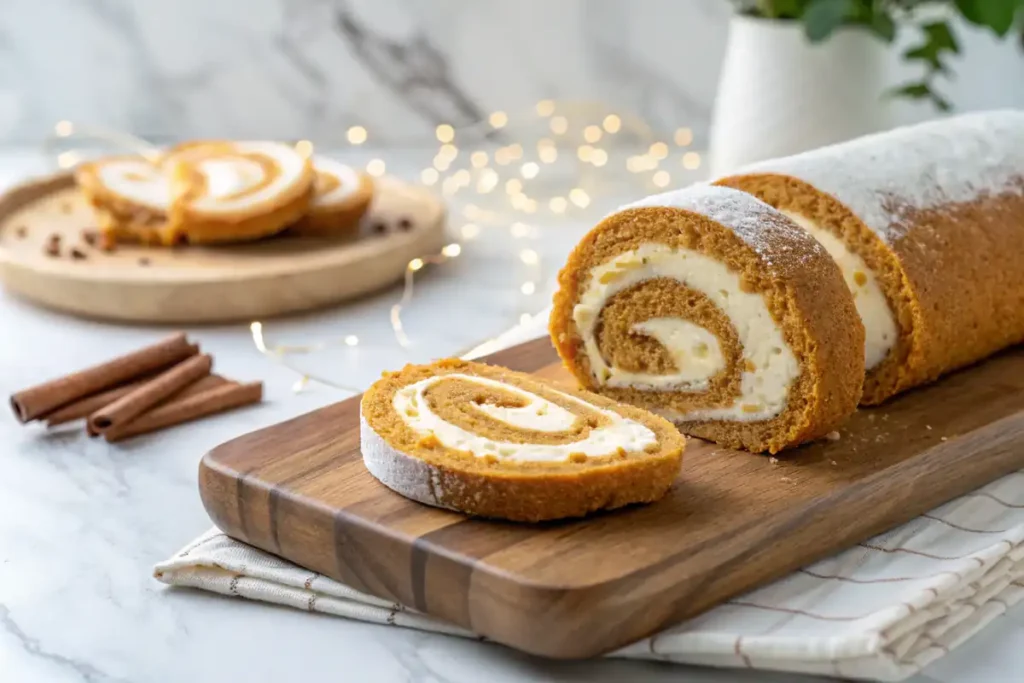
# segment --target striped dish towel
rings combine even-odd
[[[688,664],[777,670],[873,680],[896,681],[909,677],[966,640],[1024,597],[1024,469],[940,507],[900,527],[715,608],[701,616],[619,650],[609,656],[659,660]],[[156,567],[153,574],[162,582],[366,621],[473,638],[471,633],[400,605],[373,597],[230,538],[214,528]],[[540,336],[546,316],[475,349],[474,356]]]

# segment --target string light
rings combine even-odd
[[[581,208],[586,208],[590,203],[590,197],[582,188],[573,188],[569,193],[569,199],[577,206]]]
[[[511,224],[510,229],[511,235],[515,238],[524,238],[528,236],[530,232],[530,227],[522,222],[515,222]]]
[[[488,162],[488,154],[484,151],[476,151],[471,154],[471,164],[476,168],[481,168],[486,166]]]
[[[577,151],[577,156],[580,161],[589,162],[595,149],[589,144],[578,146]]]
[[[530,281],[527,281],[522,284],[520,289],[523,294],[528,296],[534,294],[536,290],[536,286],[534,282]]]
[[[568,120],[563,116],[556,116],[551,118],[549,125],[551,132],[557,135],[562,135],[566,133],[568,129]]]
[[[359,338],[355,335],[347,335],[344,340],[346,345],[353,347],[359,344]]]
[[[455,160],[458,156],[459,152],[457,147],[455,145],[448,143],[444,143],[440,148],[437,155],[450,162]]]
[[[595,149],[591,155],[590,162],[597,167],[602,167],[606,165],[608,161],[608,155],[606,151],[602,149]]]
[[[683,147],[690,145],[693,140],[693,134],[691,128],[680,128],[675,131],[674,137],[674,141],[676,145]]]
[[[480,177],[477,182],[476,187],[478,193],[485,194],[489,193],[495,189],[499,182],[499,176],[497,172],[490,168],[482,170]]]
[[[665,159],[668,155],[669,152],[668,147],[664,142],[655,142],[650,145],[648,154],[655,159],[660,160]]]
[[[457,180],[453,177],[446,177],[442,183],[442,193],[446,196],[454,195],[458,191],[460,186]]]
[[[74,127],[71,121],[63,120],[57,123],[54,128],[54,134],[59,137],[70,137],[74,132]]]
[[[609,114],[604,119],[602,123],[604,130],[610,134],[616,134],[621,128],[621,120],[616,114]]]
[[[701,163],[701,159],[699,154],[695,152],[688,152],[683,155],[682,162],[684,168],[691,170],[695,170],[699,168]]]
[[[515,195],[521,193],[523,188],[523,183],[517,178],[512,178],[505,182],[505,188],[506,192],[510,195]]]
[[[603,132],[601,128],[595,125],[588,125],[583,132],[584,139],[589,143],[595,143],[599,141],[603,135]]]
[[[539,256],[537,252],[532,249],[524,249],[520,251],[519,255],[522,262],[527,265],[536,265],[539,261]]]
[[[520,167],[520,172],[523,177],[527,179],[531,179],[536,177],[540,170],[538,164],[531,162],[527,162]]]
[[[314,147],[313,143],[308,140],[300,140],[295,143],[294,147],[297,153],[302,156],[308,158],[313,155]]]
[[[555,103],[551,100],[542,100],[536,103],[536,112],[538,116],[545,117],[551,116],[555,110]]]
[[[471,181],[472,176],[470,172],[465,169],[461,169],[455,173],[452,177],[460,187],[468,186]]]
[[[451,165],[451,160],[446,158],[439,153],[433,158],[433,164],[436,170],[443,172],[448,170]]]
[[[656,186],[661,187],[666,187],[669,183],[671,179],[670,175],[667,171],[661,170],[652,175],[652,181]]]
[[[362,126],[351,126],[347,132],[347,139],[350,144],[355,145],[362,145],[368,138],[367,129]]]
[[[455,132],[453,127],[447,123],[436,126],[435,133],[437,140],[443,143],[449,143],[454,140]]]
[[[407,269],[414,272],[419,270],[424,267],[424,263],[423,259],[419,258],[414,258],[407,264]]]
[[[457,243],[452,243],[445,246],[442,250],[442,254],[447,257],[452,258],[459,256],[461,253],[461,246]]]
[[[426,168],[421,171],[420,178],[422,183],[429,186],[436,184],[439,179],[439,174],[437,170],[433,168]]]
[[[469,240],[475,239],[480,233],[480,229],[478,225],[471,223],[464,224],[461,229],[461,233],[464,239]]]
[[[556,162],[558,157],[557,148],[553,147],[544,147],[538,150],[538,157],[542,163],[548,164]]]
[[[557,214],[563,213],[566,211],[568,204],[567,200],[563,197],[558,196],[550,199],[549,203],[549,207],[551,211]]]
[[[71,151],[60,153],[57,157],[58,166],[62,169],[67,169],[73,167],[78,164],[81,159],[80,155],[78,153]]]
[[[495,162],[500,165],[508,165],[512,160],[511,152],[506,147],[499,147],[494,154]]]
[[[488,120],[491,126],[497,129],[504,127],[508,121],[508,117],[506,113],[502,111],[498,111],[491,113]]]
[[[381,177],[386,171],[386,167],[385,162],[381,159],[373,159],[367,163],[366,168],[367,173],[375,177]]]

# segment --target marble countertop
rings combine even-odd
[[[350,396],[349,392],[314,383],[298,394],[292,390],[298,374],[261,356],[254,347],[246,324],[189,329],[190,334],[215,356],[219,372],[242,379],[263,379],[267,398],[262,405],[114,446],[87,438],[78,430],[46,433],[36,425],[20,426],[7,410],[0,414],[0,663],[0,680],[14,682],[91,683],[161,681],[361,681],[433,683],[540,681],[747,681],[763,683],[811,679],[782,674],[714,670],[625,661],[552,662],[517,653],[504,647],[433,634],[377,626],[163,586],[151,577],[151,567],[209,527],[196,487],[197,464],[202,454],[222,441]],[[43,310],[0,292],[0,393],[4,394],[147,343],[167,330],[81,320]],[[1004,618],[914,679],[913,683],[1017,680],[1024,663],[1017,630]],[[391,289],[356,304],[267,326],[291,337],[337,329],[362,330],[366,345],[389,333],[378,323],[398,293]],[[495,329],[514,321],[516,310],[491,305],[480,296],[445,305],[446,329]],[[550,275],[585,225],[572,225],[531,243],[549,272],[541,289],[550,288]],[[42,160],[28,153],[0,156],[0,186],[46,168]],[[399,351],[383,348],[365,363],[372,372],[406,362]],[[492,255],[483,250],[477,264],[486,267]],[[443,330],[423,328],[424,339]]]

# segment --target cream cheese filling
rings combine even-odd
[[[850,251],[842,240],[803,215],[789,211],[781,212],[802,227],[823,246],[839,267],[848,286],[854,297],[854,302],[865,329],[865,367],[868,371],[881,363],[889,353],[899,337],[894,314],[875,274],[860,256]]]
[[[742,350],[739,366],[741,374],[740,395],[728,406],[683,412],[663,411],[664,415],[676,421],[705,420],[759,421],[773,418],[785,408],[790,387],[799,374],[800,367],[779,326],[772,317],[761,294],[742,291],[740,274],[713,258],[697,251],[649,242],[592,268],[588,282],[572,314],[579,331],[596,380],[601,385],[611,387],[630,387],[642,390],[696,392],[703,391],[718,367],[714,358],[722,358],[715,339],[717,354],[708,346],[710,360],[692,357],[712,333],[696,325],[667,325],[658,317],[649,322],[650,335],[663,343],[676,362],[677,372],[659,375],[633,373],[607,364],[598,347],[596,329],[602,309],[615,294],[646,280],[663,277],[673,279],[707,296],[728,318],[735,328]]]
[[[312,203],[316,207],[325,207],[345,202],[358,191],[361,183],[359,174],[350,166],[329,158],[315,157],[313,161],[314,169],[318,172],[333,176],[339,183],[329,191],[315,196]]]
[[[98,178],[108,189],[122,197],[138,204],[164,211],[168,210],[171,200],[171,185],[160,168],[144,160],[115,160],[98,165]]]
[[[196,161],[196,168],[207,178],[208,190],[206,195],[196,198],[192,203],[193,208],[214,212],[226,212],[250,209],[266,202],[271,202],[294,186],[305,171],[306,159],[291,146],[270,142],[240,142],[231,144],[231,149],[221,157],[215,155]],[[234,156],[242,154],[252,154],[264,156],[274,164],[274,170],[268,178],[266,171],[254,161]]]
[[[406,386],[397,391],[392,402],[394,410],[411,429],[424,436],[432,434],[446,447],[453,450],[467,451],[478,457],[489,455],[512,461],[565,462],[573,454],[581,453],[591,458],[616,454],[620,448],[628,452],[638,452],[657,443],[656,434],[645,425],[608,410],[604,410],[562,392],[557,393],[572,402],[599,412],[611,421],[607,426],[591,429],[586,439],[566,444],[533,444],[496,441],[469,431],[448,422],[432,411],[425,397],[425,392],[433,385],[445,379],[459,379],[515,393],[528,402],[525,406],[513,408],[476,403],[476,408],[516,428],[558,433],[572,428],[577,418],[573,413],[546,399],[516,386],[487,378],[457,373],[428,378]]]

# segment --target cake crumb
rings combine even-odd
[[[435,434],[431,433],[424,436],[417,441],[417,446],[424,448],[435,448],[439,446],[440,442]]]
[[[568,458],[570,462],[577,463],[581,463],[586,462],[587,458],[586,454],[579,452],[574,452],[569,454]]]
[[[944,436],[940,438],[941,439],[939,440],[944,442],[948,440],[947,437]]]
[[[840,440],[841,436],[839,432],[834,430],[826,434],[825,438],[829,441],[834,442]]]
[[[89,228],[81,229],[80,236],[81,238],[88,246],[95,247],[99,240],[99,233],[95,230]]]
[[[779,463],[779,459],[773,456],[770,456],[769,459],[770,464],[774,466],[778,464]]]
[[[932,429],[931,425],[926,425],[926,429],[928,430],[932,430]]]
[[[793,480],[789,477],[783,476],[782,478],[781,476],[781,481],[787,483],[792,483]]]
[[[23,239],[28,235],[28,231],[25,225],[20,225],[15,228],[15,234],[18,239]]]
[[[76,246],[70,250],[70,255],[73,260],[85,260],[87,257],[86,253]]]
[[[830,460],[831,465],[836,466],[837,466],[837,462],[834,460]]]

